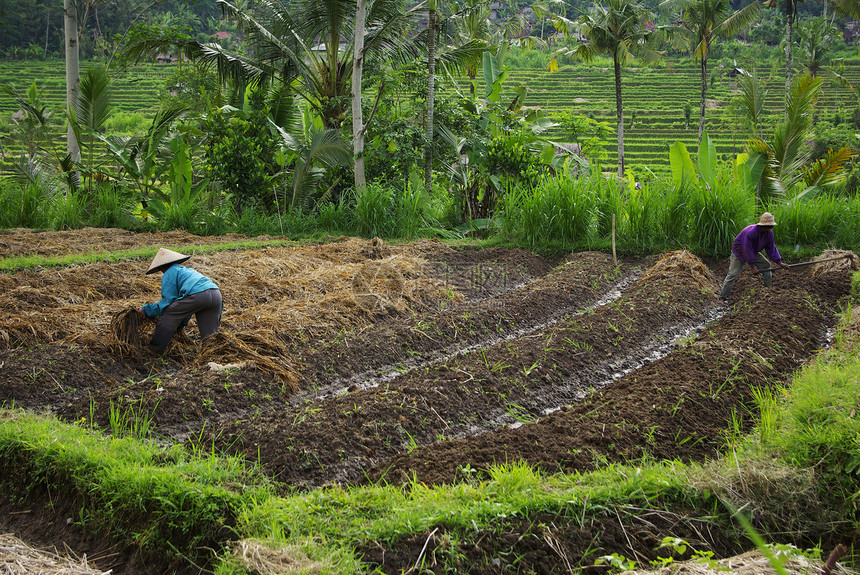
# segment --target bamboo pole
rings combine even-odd
[[[616,218],[615,214],[612,214],[612,246],[613,264],[617,267],[616,245],[615,232],[616,222]]]

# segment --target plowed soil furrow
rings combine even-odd
[[[501,425],[539,417],[542,412],[576,400],[591,383],[591,371],[596,367],[641,352],[649,341],[674,333],[680,326],[699,323],[716,299],[716,282],[680,274],[653,275],[638,281],[610,304],[566,320],[547,330],[456,358],[438,366],[412,371],[374,388],[356,390],[341,396],[320,400],[276,414],[260,416],[221,427],[212,433],[219,444],[259,461],[277,480],[294,485],[310,486],[333,481],[354,481],[362,477],[362,469],[378,460],[434,442],[497,428]],[[687,254],[685,264],[701,263]]]
[[[384,477],[389,481],[410,480],[414,477],[425,483],[451,482],[460,477],[464,465],[481,471],[495,464],[522,460],[549,471],[589,470],[602,462],[621,462],[649,455],[659,459],[699,460],[716,456],[724,448],[734,420],[739,432],[748,431],[757,420],[752,390],[781,383],[823,345],[827,328],[833,325],[832,309],[838,295],[848,293],[848,274],[828,274],[819,278],[794,273],[790,282],[781,282],[773,289],[754,288],[735,309],[671,355],[631,372],[600,392],[558,413],[520,427],[431,445],[400,454],[380,464],[367,475],[371,480]]]
[[[472,300],[423,313],[417,313],[403,321],[384,322],[335,339],[318,349],[303,353],[300,371],[306,379],[317,385],[315,394],[300,394],[291,401],[301,401],[352,386],[364,387],[381,376],[386,380],[398,373],[437,362],[473,347],[488,347],[495,341],[547,326],[567,315],[583,309],[604,297],[611,286],[634,275],[637,269],[628,267],[625,274],[613,267],[611,257],[605,254],[584,252],[570,256],[548,273],[520,287],[486,298]],[[481,274],[481,269],[475,269],[460,281],[459,289],[469,293],[469,278]]]

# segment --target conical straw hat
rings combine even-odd
[[[182,254],[165,248],[160,248],[153,260],[149,268],[146,272],[146,274],[150,274],[156,271],[161,267],[169,264],[180,263],[188,260],[191,256]]]

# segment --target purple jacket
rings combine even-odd
[[[732,253],[744,262],[753,267],[755,263],[755,255],[762,250],[766,250],[767,255],[770,260],[775,263],[781,262],[782,258],[777,249],[774,242],[774,233],[772,229],[765,230],[754,224],[744,228],[737,236],[733,242]]]

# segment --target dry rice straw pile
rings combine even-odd
[[[0,573],[12,575],[29,575],[33,574],[56,575],[108,575],[112,571],[102,571],[93,569],[87,565],[86,556],[78,559],[38,550],[28,546],[24,542],[9,534],[0,535]]]
[[[187,264],[213,279],[221,288],[225,306],[219,339],[200,347],[194,320],[186,331],[186,339],[176,338],[167,355],[191,365],[248,361],[294,385],[297,378],[290,366],[289,347],[297,343],[323,341],[343,331],[364,327],[384,317],[407,314],[416,307],[436,304],[443,296],[443,282],[429,276],[429,266],[420,255],[422,247],[390,247],[379,241],[352,239],[322,245],[272,248],[194,256]],[[143,304],[160,298],[160,275],[143,275],[147,265],[136,261],[47,270],[32,270],[0,277],[4,288],[0,296],[0,347],[61,342],[83,346],[98,352],[137,358],[148,341],[154,324],[139,321],[133,311]]]
[[[711,272],[698,257],[685,250],[678,250],[665,254],[651,267],[643,274],[642,279],[651,281],[663,279],[671,279],[681,277],[689,277],[699,289],[710,291],[716,295],[719,287]]]
[[[860,270],[860,257],[852,251],[842,250],[826,250],[820,255],[814,258],[813,261],[822,260],[839,257],[844,257],[844,259],[835,260],[823,262],[812,266],[812,275],[816,276],[827,273],[839,271],[853,271]]]

